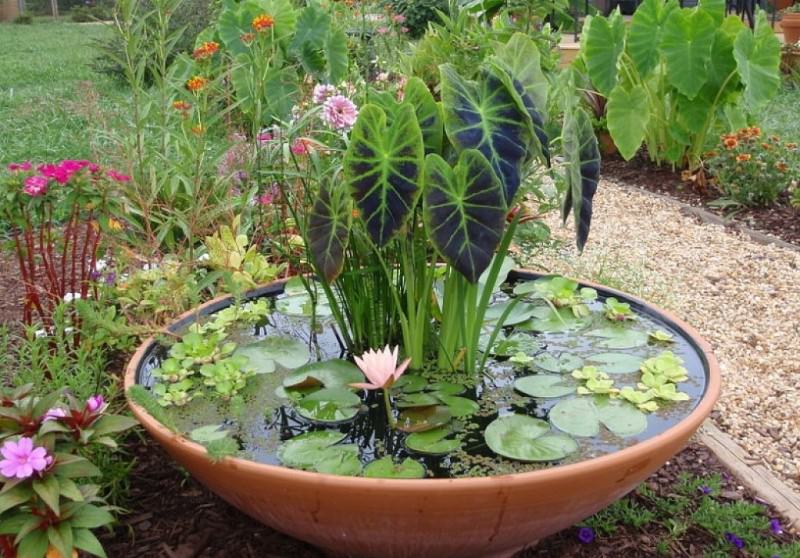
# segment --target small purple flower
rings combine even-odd
[[[101,395],[98,394],[89,398],[86,403],[86,409],[91,413],[97,413],[101,412],[105,404],[104,399]]]
[[[734,546],[738,549],[742,549],[745,545],[743,540],[733,533],[727,531],[724,535],[725,540],[729,543]]]
[[[780,519],[774,518],[769,521],[770,530],[773,534],[777,535],[781,535],[784,531],[781,524]]]
[[[99,271],[95,270],[91,270],[89,273],[89,279],[92,281],[97,281],[101,278],[101,274]]]
[[[112,271],[108,273],[105,277],[105,281],[106,285],[110,286],[114,285],[114,284],[116,280],[116,273]]]
[[[65,417],[68,415],[64,409],[58,407],[54,407],[49,409],[42,417],[42,422],[46,422],[52,420],[57,420]]]
[[[708,495],[712,493],[712,489],[708,486],[707,485],[703,485],[698,488],[700,492],[704,495]]]
[[[23,437],[16,441],[6,441],[0,449],[0,453],[4,459],[0,462],[0,474],[7,478],[26,479],[44,470],[53,462],[53,458],[47,454],[46,447],[34,447],[32,438]]]
[[[578,530],[577,537],[581,544],[590,544],[594,541],[596,536],[594,530],[590,527],[583,527]]]

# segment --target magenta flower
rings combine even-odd
[[[32,170],[32,164],[28,161],[20,163],[11,163],[7,165],[7,169],[12,172],[26,172]]]
[[[298,138],[292,143],[291,148],[291,152],[295,155],[305,155],[310,153],[311,149],[310,145],[310,141],[304,138]]]
[[[33,197],[37,197],[46,193],[48,189],[49,179],[44,176],[30,176],[25,179],[24,183],[23,192]]]
[[[340,95],[335,95],[327,100],[323,105],[322,119],[332,128],[341,130],[351,128],[355,123],[358,115],[358,111],[356,105],[352,101],[345,97]]]
[[[358,366],[368,379],[370,383],[357,383],[349,384],[353,387],[369,390],[384,389],[388,389],[405,371],[410,363],[411,359],[409,357],[398,366],[397,364],[399,348],[397,346],[391,351],[388,345],[381,351],[369,350],[360,357],[354,357],[355,361]]]
[[[38,473],[45,470],[52,462],[53,458],[47,454],[47,450],[43,447],[34,447],[32,438],[22,437],[18,442],[6,441],[0,449],[0,453],[4,458],[0,463],[0,474],[9,479],[13,478],[24,479],[31,477],[34,473]]]
[[[273,137],[273,135],[269,132],[263,132],[263,131],[258,134],[257,139],[257,140],[259,144],[263,144],[272,141]]]
[[[113,180],[117,182],[122,183],[130,181],[131,177],[127,175],[122,174],[112,169],[107,171],[108,176]]]
[[[105,406],[105,404],[103,396],[98,394],[91,397],[87,400],[86,405],[86,409],[91,413],[101,413]]]
[[[314,87],[312,95],[313,102],[317,104],[322,104],[330,98],[336,95],[338,95],[338,91],[335,86],[328,84],[318,84]]]
[[[57,420],[65,417],[68,415],[64,409],[57,407],[55,407],[50,409],[44,414],[42,418],[42,422],[46,422],[52,420]]]

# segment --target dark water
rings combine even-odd
[[[347,436],[343,442],[358,445],[363,464],[389,454],[400,460],[409,456],[423,463],[430,476],[445,477],[486,475],[528,471],[605,455],[657,435],[686,417],[696,406],[705,390],[706,366],[700,354],[675,326],[663,319],[645,314],[633,304],[638,320],[628,327],[645,332],[659,330],[672,333],[674,342],[667,344],[649,344],[632,349],[597,348],[598,339],[584,335],[590,330],[610,325],[601,312],[604,298],[602,291],[598,300],[589,304],[592,311],[592,323],[581,330],[559,333],[521,332],[531,337],[540,350],[556,355],[563,352],[585,357],[602,352],[625,353],[648,359],[668,349],[681,358],[689,374],[689,380],[678,384],[678,389],[690,396],[690,401],[660,404],[662,408],[648,415],[648,429],[639,435],[620,438],[603,429],[597,438],[576,438],[580,450],[559,463],[539,464],[515,462],[495,455],[484,443],[483,431],[490,422],[499,416],[514,412],[545,419],[550,409],[561,400],[532,398],[515,391],[513,385],[515,378],[536,373],[537,368],[513,366],[507,359],[489,359],[489,374],[479,384],[470,386],[463,396],[476,400],[482,408],[475,416],[455,420],[463,433],[462,449],[443,457],[432,457],[408,452],[402,443],[407,434],[388,428],[379,393],[372,392],[366,396],[362,410],[353,421],[335,427]],[[200,426],[223,424],[239,443],[242,457],[263,463],[280,464],[275,452],[281,442],[308,431],[326,429],[298,415],[289,402],[274,394],[287,371],[279,367],[275,373],[252,376],[243,394],[244,403],[235,405],[212,399],[196,399],[183,407],[166,409],[182,431],[188,432]],[[266,322],[249,331],[236,333],[233,339],[241,346],[273,335],[294,337],[305,341],[311,350],[312,361],[347,357],[331,320],[318,323],[317,331],[311,332],[309,318],[292,317],[273,311]],[[144,361],[139,373],[139,382],[146,386],[154,384],[151,372],[167,354],[165,347],[156,347]],[[615,387],[635,386],[640,377],[636,374],[614,374]],[[496,300],[506,297],[501,293]]]

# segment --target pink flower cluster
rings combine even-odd
[[[322,120],[331,127],[338,130],[345,130],[350,128],[355,124],[358,114],[358,110],[355,104],[349,99],[341,95],[334,95],[325,101],[323,105],[322,116]]]
[[[48,454],[46,448],[40,446],[34,447],[32,438],[22,437],[17,441],[6,441],[0,449],[0,453],[4,459],[0,462],[0,474],[7,478],[25,479],[43,471],[53,463],[53,457]]]
[[[330,98],[334,96],[339,94],[339,92],[335,86],[328,84],[317,84],[313,90],[312,96],[314,103],[321,104],[325,102]]]
[[[64,160],[55,164],[42,164],[35,167],[38,173],[26,177],[23,182],[23,192],[32,197],[37,197],[46,194],[52,181],[62,185],[67,184],[75,174],[86,168],[91,174],[97,174],[101,172],[99,165],[86,160]],[[29,172],[33,170],[32,162],[26,161],[21,163],[11,163],[6,167],[12,173]],[[107,171],[108,178],[120,183],[129,181],[131,177],[111,169]]]

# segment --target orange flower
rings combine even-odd
[[[775,163],[775,167],[778,171],[782,173],[788,171],[788,167],[784,162],[780,161]]]
[[[710,159],[718,156],[718,155],[717,151],[712,150],[705,153],[704,156],[705,159]]]
[[[738,141],[736,137],[729,135],[730,136],[725,136],[723,140],[723,145],[729,150],[731,150],[737,147],[739,142]]]
[[[273,27],[274,23],[274,18],[267,14],[262,14],[255,17],[252,21],[252,28],[257,32],[262,32],[267,30]]]
[[[763,142],[762,141],[761,146],[766,150],[770,150],[772,147],[769,143]]]
[[[791,143],[787,143],[786,146],[787,149],[791,149],[792,150],[797,149],[798,145],[798,144],[793,142]]]
[[[240,36],[240,40],[246,44],[250,43],[255,39],[255,35],[253,33],[247,32],[249,33],[245,33]]]
[[[202,124],[197,124],[191,128],[191,130],[194,134],[198,135],[202,135],[205,131],[205,129]]]
[[[760,137],[761,133],[761,131],[759,127],[752,127],[748,129],[748,130],[750,137]]]
[[[203,89],[208,83],[208,79],[202,76],[195,76],[186,81],[186,87],[189,91],[193,92],[197,92]]]
[[[212,57],[215,53],[219,51],[220,45],[216,42],[212,41],[202,42],[201,46],[194,50],[192,57],[196,60],[203,60]]]
[[[736,161],[739,162],[745,162],[751,160],[751,154],[747,153],[743,153],[736,156]]]
[[[186,112],[190,110],[192,106],[191,104],[185,101],[181,100],[177,100],[172,103],[172,107],[177,110],[182,112]]]
[[[353,208],[355,209],[352,209],[351,214],[353,218],[359,218],[360,216],[360,212],[357,208]]]
[[[776,135],[771,135],[769,138],[770,141],[774,143],[776,143],[780,141],[780,137]]]

